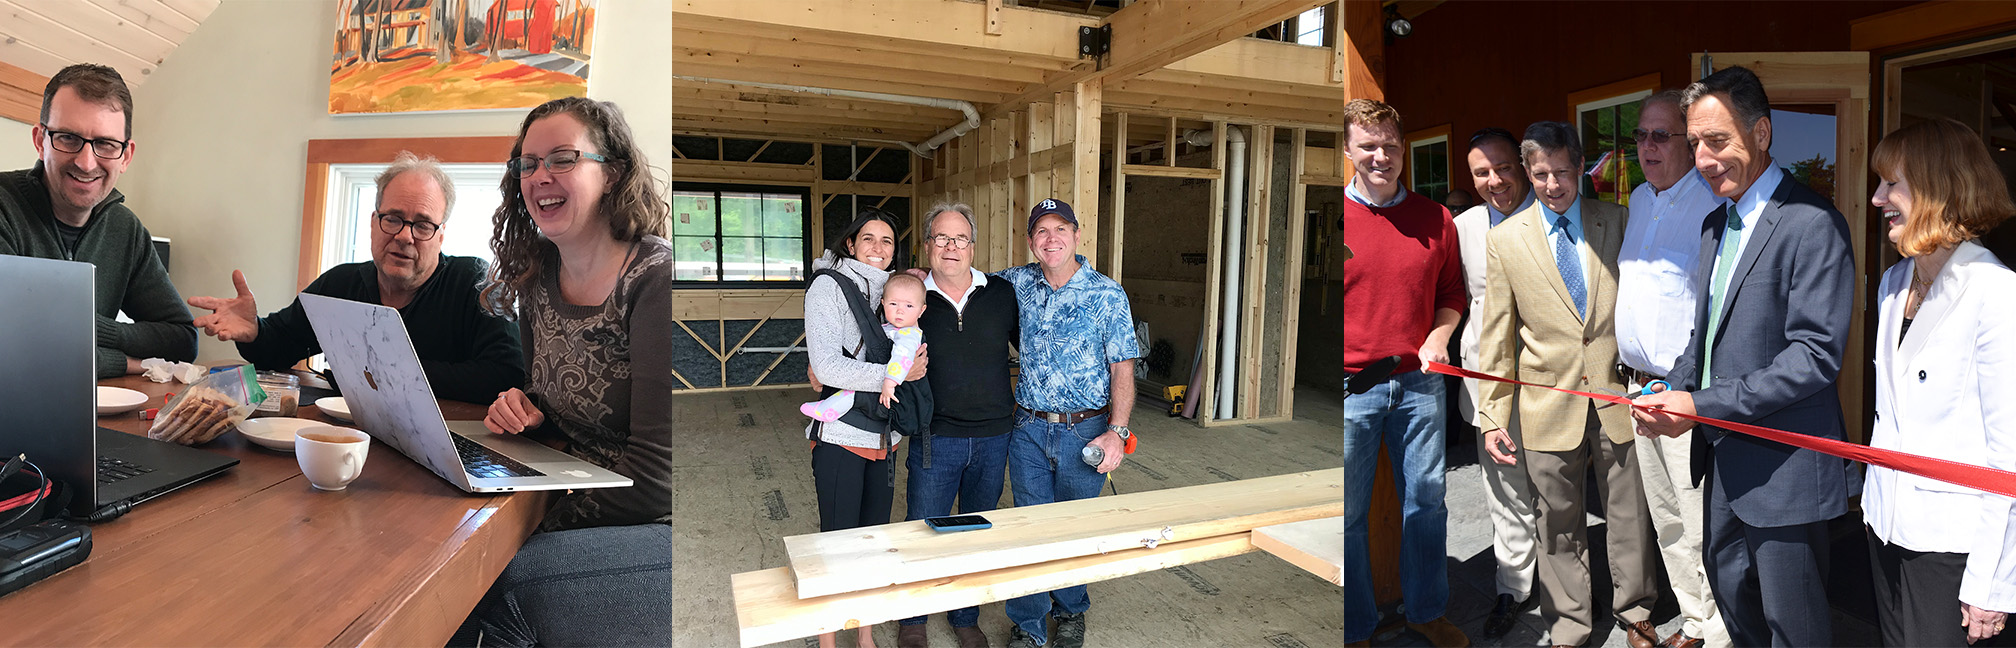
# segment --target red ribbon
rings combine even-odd
[[[1514,380],[1430,361],[1426,363],[1426,370],[1433,373],[1543,388],[1648,411],[1661,411],[1680,418],[1834,456],[2001,495],[2016,497],[2016,473],[1896,451],[1878,448],[1747,424],[1641,406],[1619,395],[1571,390]]]

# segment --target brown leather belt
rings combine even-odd
[[[1102,407],[1095,409],[1069,413],[1057,413],[1037,411],[1018,405],[1018,408],[1050,423],[1076,424],[1097,416],[1107,414],[1107,407]]]
[[[1636,369],[1624,364],[1620,363],[1617,366],[1621,377],[1625,379],[1628,383],[1635,383],[1641,387],[1655,380],[1664,380],[1664,376],[1653,375]]]

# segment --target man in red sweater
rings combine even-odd
[[[1426,196],[1405,191],[1400,182],[1405,146],[1399,113],[1383,102],[1360,99],[1345,104],[1346,144],[1355,176],[1346,189],[1343,238],[1354,257],[1343,265],[1344,371],[1351,376],[1384,357],[1399,356],[1403,359],[1390,378],[1366,392],[1348,397],[1343,403],[1346,492],[1345,638],[1349,646],[1367,646],[1379,619],[1371,581],[1367,536],[1367,519],[1377,453],[1383,441],[1393,467],[1402,509],[1401,581],[1408,625],[1438,647],[1469,646],[1469,638],[1444,617],[1449,595],[1446,561],[1447,511],[1444,501],[1445,435],[1445,377],[1421,372],[1425,360],[1448,363],[1448,342],[1467,304],[1456,231],[1449,211]]]

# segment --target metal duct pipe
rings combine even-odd
[[[1235,418],[1236,404],[1240,298],[1243,285],[1243,223],[1245,215],[1246,141],[1244,134],[1237,126],[1226,126],[1228,169],[1225,197],[1227,204],[1226,214],[1225,257],[1221,306],[1221,337],[1218,350],[1217,419]],[[1211,131],[1192,130],[1185,133],[1184,141],[1194,146],[1209,146],[1214,142]]]
[[[962,111],[966,117],[965,121],[943,131],[922,143],[916,144],[892,140],[861,140],[895,143],[926,159],[932,159],[935,148],[978,127],[980,123],[980,114],[974,106],[968,102],[957,100],[824,88],[674,75],[675,79],[698,82],[737,85],[844,98],[850,98],[933,107]]]

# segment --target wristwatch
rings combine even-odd
[[[1130,428],[1126,426],[1114,425],[1108,425],[1106,429],[1111,432],[1114,432],[1120,439],[1125,440],[1131,436]]]

